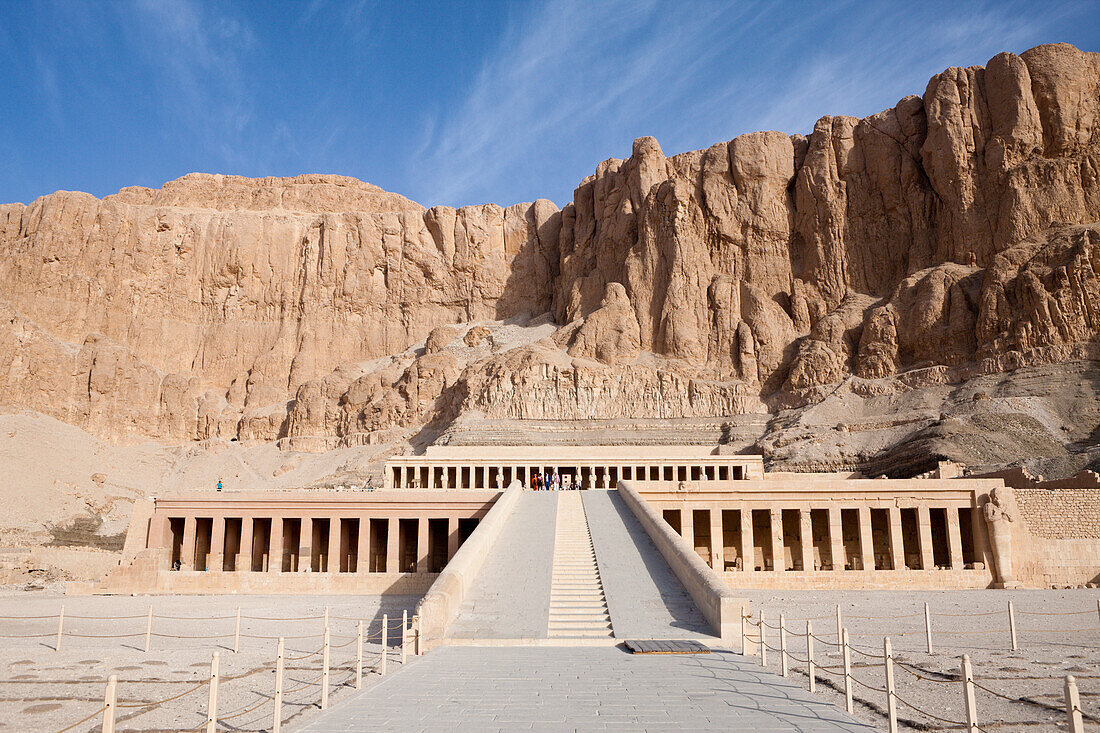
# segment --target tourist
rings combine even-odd
[[[559,491],[561,490],[561,477],[555,468],[553,475],[553,486],[554,490]]]

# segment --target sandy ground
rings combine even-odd
[[[189,731],[204,724],[209,693],[206,685],[158,707],[155,702],[187,692],[208,678],[212,653],[220,652],[219,731],[265,731],[271,728],[273,707],[275,640],[245,636],[286,636],[287,661],[284,682],[284,730],[294,728],[319,708],[320,686],[321,656],[290,660],[321,648],[324,607],[330,606],[332,704],[354,691],[355,635],[358,618],[373,632],[379,632],[383,612],[400,624],[401,610],[411,610],[418,598],[406,596],[369,597],[341,596],[314,598],[283,596],[243,596],[67,597],[42,592],[0,595],[0,616],[54,616],[64,603],[66,633],[59,652],[54,650],[57,618],[21,621],[3,618],[0,635],[49,634],[39,638],[3,638],[0,662],[6,670],[0,693],[0,728],[15,731],[59,731],[101,708],[107,676],[118,675],[119,729],[127,731]],[[364,687],[379,681],[377,666],[381,647],[377,638],[364,646]],[[240,605],[243,617],[316,617],[292,621],[243,620],[240,653],[232,653],[236,606]],[[151,651],[144,653],[146,616],[151,602],[156,615],[186,617],[181,619],[155,618]],[[71,729],[82,732],[99,731],[100,715]],[[400,669],[400,650],[392,648],[387,671]],[[112,621],[81,619],[75,616],[136,616]],[[88,638],[67,635],[130,635],[123,638]],[[175,638],[224,634],[216,639]]]
[[[894,651],[897,696],[933,715],[956,723],[964,720],[963,694],[959,668],[962,654],[970,655],[975,682],[1010,700],[976,689],[977,722],[984,731],[1027,731],[1067,729],[1062,690],[1065,675],[1074,675],[1078,684],[1087,730],[1100,724],[1100,590],[944,591],[782,591],[746,590],[754,615],[762,609],[769,624],[767,642],[779,649],[779,615],[786,615],[788,652],[802,660],[806,659],[805,619],[812,619],[816,662],[842,669],[842,656],[833,645],[837,641],[835,613],[838,603],[853,647],[874,657],[854,651],[851,655],[853,676],[865,685],[884,690],[883,637],[890,636]],[[885,731],[886,694],[854,684],[855,715]],[[897,712],[903,730],[949,730],[952,726],[899,703]],[[817,692],[844,706],[843,676],[817,670]],[[932,617],[933,653],[927,654],[924,623],[924,603],[928,603]],[[1017,631],[1017,651],[1011,652],[1007,602],[1013,601]],[[809,684],[805,662],[790,660],[793,679]],[[769,650],[767,667],[776,673],[780,670],[781,654]]]

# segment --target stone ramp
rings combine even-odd
[[[553,638],[607,638],[612,636],[612,628],[590,532],[579,492],[570,491],[559,493],[552,582],[550,600],[548,637]]]
[[[716,641],[717,637],[630,509],[615,490],[581,492],[615,636],[621,639],[706,639]]]
[[[447,637],[453,639],[545,639],[547,635],[558,501],[559,493],[524,491],[519,498],[498,539],[494,544],[461,608],[458,616],[448,629]]]
[[[756,731],[835,731],[868,732],[874,730],[823,699],[817,698],[794,682],[769,673],[739,655],[725,651],[696,655],[632,655],[618,648],[606,647],[445,647],[413,660],[407,667],[324,712],[298,730],[304,733],[326,733],[338,731],[481,730],[601,730],[608,729],[661,731],[717,730]]]

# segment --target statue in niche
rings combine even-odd
[[[1020,584],[1015,578],[1012,565],[1012,524],[1016,521],[1017,515],[1013,492],[1008,488],[996,488],[991,490],[982,508],[983,516],[987,524],[997,580],[995,586],[1001,588],[1020,588]]]

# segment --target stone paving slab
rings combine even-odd
[[[447,636],[458,639],[526,639],[547,637],[558,493],[525,491],[520,497],[481,569],[459,615],[448,630]]]
[[[722,651],[701,655],[632,655],[620,648],[445,647],[411,662],[407,668],[322,714],[300,729],[303,733],[332,733],[337,731],[628,730],[663,731],[706,730],[799,731],[873,731],[834,706],[732,652]]]
[[[715,639],[709,625],[655,546],[642,526],[616,490],[594,491],[582,492],[603,586],[616,638],[625,639]]]

